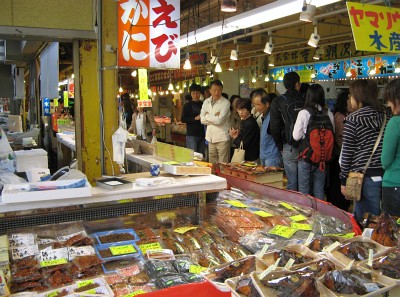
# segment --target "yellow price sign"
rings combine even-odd
[[[255,214],[262,217],[270,217],[274,216],[274,215],[264,211],[259,210],[261,211],[257,211],[253,212]]]
[[[156,216],[159,221],[172,220],[176,219],[176,214],[173,212],[160,212],[162,213],[158,213]]]
[[[160,199],[171,198],[174,196],[171,194],[167,194],[163,195],[158,195],[154,197],[156,199]]]
[[[138,295],[148,293],[142,289],[139,290],[135,291],[131,293],[121,296],[124,297],[131,297],[136,296]]]
[[[310,224],[303,224],[295,222],[292,222],[291,225],[292,228],[305,231],[311,231],[312,229]]]
[[[296,211],[296,210],[293,206],[288,203],[284,202],[282,202],[279,204],[286,208],[290,210]]]
[[[268,232],[268,234],[275,235],[289,239],[290,238],[296,233],[297,229],[292,228],[287,226],[280,225],[276,225],[273,229]]]
[[[147,254],[145,253],[149,250],[155,250],[162,249],[162,247],[160,243],[158,242],[153,242],[155,243],[140,244],[139,247],[143,254]]]
[[[340,234],[325,234],[322,236],[327,236],[338,237],[342,238],[347,239],[353,238],[355,234],[353,231],[352,233]]]
[[[40,263],[41,267],[46,267],[58,265],[63,264],[67,264],[68,262],[68,260],[64,258],[59,259],[49,260],[43,261]]]
[[[78,287],[79,288],[84,287],[95,283],[94,282],[93,280],[86,280],[84,281],[79,281],[77,285]]]
[[[237,200],[226,200],[224,201],[231,205],[238,208],[247,208],[248,206],[241,202]]]
[[[181,234],[183,234],[189,231],[194,230],[199,228],[194,226],[189,226],[187,227],[181,227],[174,229],[174,232]]]
[[[51,292],[47,294],[46,293],[46,297],[54,297],[59,295],[60,293],[60,291],[58,290]]]
[[[297,215],[289,217],[291,220],[297,222],[307,220],[307,217],[303,216],[305,215],[300,214],[298,215]]]
[[[128,254],[136,253],[137,251],[132,244],[128,245],[118,246],[113,246],[109,247],[109,248],[111,252],[114,256]]]
[[[190,273],[199,274],[203,271],[204,271],[208,268],[203,267],[199,265],[190,265],[189,270]]]

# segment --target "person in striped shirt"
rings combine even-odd
[[[381,126],[384,122],[384,113],[388,114],[386,122],[389,118],[389,112],[378,100],[378,88],[375,80],[356,80],[351,83],[350,88],[350,95],[351,105],[354,112],[347,117],[344,125],[342,153],[340,178],[342,195],[346,196],[346,180],[350,171],[357,172],[362,172],[367,163],[379,134]],[[381,195],[383,170],[381,160],[383,136],[376,150],[374,153],[370,164],[366,171],[362,187],[361,200],[355,203],[353,212],[356,220],[361,223],[364,213],[368,212],[375,215],[379,215],[381,211],[380,206],[380,199]]]

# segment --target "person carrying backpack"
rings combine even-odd
[[[270,124],[271,134],[275,143],[282,155],[286,177],[287,177],[287,189],[297,191],[298,189],[298,171],[297,167],[298,163],[298,143],[292,138],[293,129],[298,113],[304,106],[304,99],[299,95],[300,83],[300,76],[295,72],[289,72],[284,75],[283,83],[287,91],[273,100],[270,109]]]
[[[314,197],[324,200],[324,187],[328,165],[325,163],[331,160],[334,144],[334,118],[332,112],[325,108],[325,96],[323,87],[319,84],[314,84],[309,87],[306,96],[305,107],[299,113],[293,129],[293,140],[300,141],[299,150],[298,173],[299,191],[304,194],[309,194],[313,193]]]

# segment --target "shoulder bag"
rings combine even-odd
[[[361,198],[362,186],[365,173],[371,162],[373,155],[377,148],[382,137],[386,122],[386,114],[384,114],[384,117],[382,125],[377,139],[374,146],[372,153],[369,158],[362,172],[349,172],[348,176],[346,180],[346,194],[345,198],[348,200],[359,201]]]
[[[232,155],[231,163],[240,163],[244,161],[245,161],[245,150],[243,148],[243,143],[241,140],[240,147],[235,149],[234,152],[233,157]]]

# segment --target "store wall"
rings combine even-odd
[[[13,83],[11,77],[11,65],[8,65],[0,64],[0,98],[12,98],[13,96]]]

